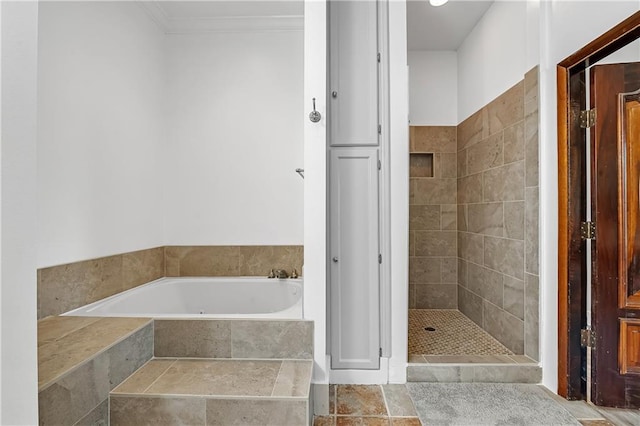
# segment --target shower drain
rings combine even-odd
[[[426,332],[427,331],[428,331],[432,332],[437,330],[433,327],[425,327]]]

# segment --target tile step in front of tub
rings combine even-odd
[[[444,383],[463,382],[494,383],[525,383],[536,384],[541,382],[542,370],[536,362],[529,363],[416,363],[409,363],[407,369],[407,382],[440,382]]]
[[[311,377],[313,361],[309,360],[289,360],[267,359],[246,360],[230,359],[154,358],[127,379],[110,393],[110,422],[111,426],[134,425],[174,425],[178,424],[201,425],[307,425],[309,421]]]

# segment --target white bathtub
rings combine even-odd
[[[182,277],[180,278],[163,278],[70,311],[62,315],[77,316],[147,317],[156,318],[266,318],[302,319],[302,279],[270,279],[257,277]]]

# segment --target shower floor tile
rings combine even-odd
[[[410,357],[410,362],[425,362],[418,361],[419,355],[473,356],[477,355],[481,356],[514,355],[511,351],[491,336],[463,314],[456,310],[409,309],[409,335],[408,350]]]

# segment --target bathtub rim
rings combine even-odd
[[[304,320],[303,302],[304,294],[303,277],[281,279],[275,278],[271,279],[261,276],[182,276],[180,277],[162,277],[115,294],[91,303],[70,310],[58,316],[65,316],[105,317],[166,319],[205,320],[223,320],[227,319],[246,320]],[[185,314],[148,313],[108,314],[92,314],[93,311],[115,299],[144,290],[144,288],[161,284],[173,280],[183,281],[192,280],[201,281],[208,280],[221,281],[225,280],[274,281],[283,281],[294,284],[300,288],[300,296],[296,303],[288,308],[277,312],[256,314]]]

